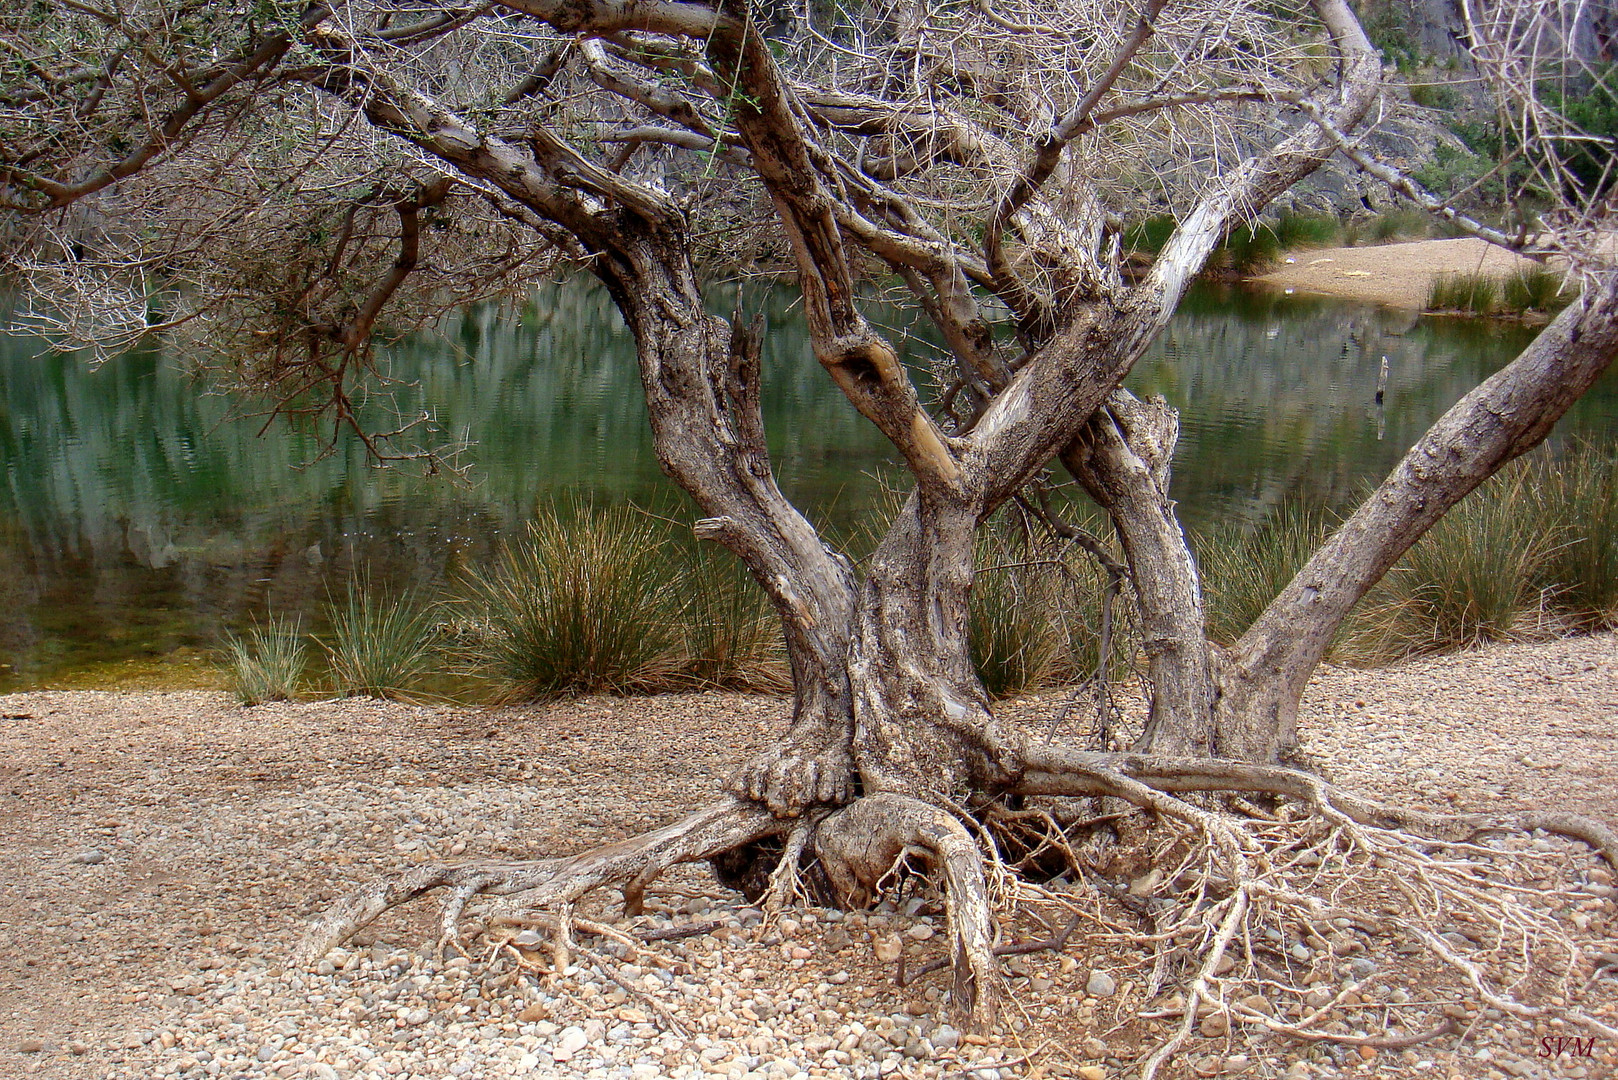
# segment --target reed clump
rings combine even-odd
[[[567,513],[543,509],[522,539],[509,545],[492,566],[469,570],[464,579],[465,624],[474,629],[463,642],[463,651],[500,684],[507,700],[536,700],[593,693],[651,692],[669,689],[678,678],[681,603],[679,574],[670,573],[667,532],[631,508],[578,507]]]
[[[1618,448],[1602,448],[1583,443],[1560,457],[1542,454],[1531,457],[1522,467],[1533,495],[1536,527],[1558,539],[1543,564],[1539,586],[1549,593],[1558,609],[1580,630],[1595,631],[1618,627]]]
[[[1430,285],[1426,306],[1427,310],[1437,312],[1488,315],[1498,312],[1501,290],[1500,280],[1491,274],[1463,272],[1448,272],[1435,275]]]
[[[1546,267],[1534,266],[1508,276],[1502,284],[1502,305],[1505,310],[1517,313],[1536,312],[1550,313],[1566,306],[1572,299],[1572,290],[1564,289],[1564,276]]]
[[[1131,223],[1125,228],[1121,242],[1122,249],[1128,254],[1142,256],[1155,256],[1161,252],[1177,226],[1177,220],[1171,215],[1153,215]]]
[[[974,576],[969,611],[972,659],[977,675],[992,698],[1001,698],[1070,681],[1075,672],[1068,660],[1060,619],[1071,599],[1061,579],[1063,570],[1059,555],[1046,545],[1016,542],[1002,528],[983,529],[977,541],[977,570]]]
[[[409,694],[435,665],[437,657],[432,607],[411,590],[397,597],[386,597],[373,587],[368,575],[362,574],[348,584],[341,600],[330,605],[330,638],[321,642],[326,655],[332,688],[341,696],[364,696],[393,699]]]
[[[1277,241],[1283,250],[1294,250],[1330,247],[1340,243],[1343,235],[1343,224],[1335,215],[1286,212],[1278,217],[1273,228]]]
[[[1373,242],[1384,243],[1425,238],[1429,233],[1433,220],[1424,212],[1410,207],[1397,207],[1376,216],[1366,226],[1366,233]]]
[[[685,554],[683,575],[686,603],[681,613],[681,654],[677,679],[699,687],[762,693],[788,693],[792,686],[780,622],[762,589],[740,567],[733,555],[703,546]]]
[[[652,693],[714,688],[757,693],[788,693],[792,683],[776,614],[764,593],[728,553],[679,541],[670,524],[630,508],[545,510],[492,564],[467,571],[456,597],[431,605],[412,592],[385,598],[361,576],[332,607],[330,636],[322,640],[336,693],[391,697],[408,693],[436,672],[459,668],[455,687],[473,692],[492,681],[501,700],[535,700],[592,693]],[[1618,450],[1584,445],[1556,455],[1544,450],[1507,467],[1448,513],[1364,599],[1342,628],[1330,656],[1338,662],[1375,666],[1422,654],[1618,627]],[[1097,674],[1105,646],[1108,680],[1124,678],[1138,667],[1140,651],[1128,581],[1116,582],[1081,544],[1049,535],[1029,520],[1002,515],[980,531],[968,614],[972,662],[987,692],[997,698],[1081,682]],[[1335,525],[1330,513],[1289,503],[1254,525],[1218,528],[1194,538],[1211,640],[1234,643],[1306,562]],[[247,705],[292,698],[303,686],[309,644],[296,619],[274,616],[225,643],[222,662],[239,699]],[[1090,536],[1106,535],[1105,523],[1086,521]]]
[[[1251,625],[1304,564],[1329,531],[1329,521],[1324,513],[1288,503],[1272,512],[1254,527],[1230,526],[1218,528],[1193,540],[1201,572],[1208,637],[1219,644],[1231,644]]]
[[[240,636],[230,635],[225,641],[221,663],[233,692],[241,704],[251,706],[273,701],[290,700],[299,692],[307,665],[308,653],[300,622],[296,617],[277,616],[271,613],[263,624],[255,624]]]
[[[1373,665],[1420,654],[1454,651],[1496,642],[1533,640],[1556,636],[1566,628],[1551,602],[1553,594],[1539,586],[1546,564],[1560,537],[1532,526],[1532,500],[1520,473],[1493,487],[1485,498],[1464,500],[1433,527],[1371,593],[1337,653],[1340,658]]]
[[[1572,298],[1572,291],[1565,290],[1563,277],[1551,269],[1535,266],[1522,269],[1501,277],[1485,273],[1454,272],[1436,275],[1429,288],[1426,309],[1435,312],[1481,315],[1524,315],[1532,313],[1547,314],[1563,308]]]
[[[997,518],[981,531],[976,542],[976,565],[969,610],[971,650],[975,672],[992,698],[1003,698],[1078,682],[1097,674],[1105,643],[1109,678],[1121,678],[1132,669],[1138,643],[1128,593],[1121,588],[1109,601],[1110,575],[1075,543],[1035,530],[1026,522]],[[1106,535],[1099,521],[1085,521],[1082,526],[1092,535]]]
[[[1339,660],[1373,666],[1420,654],[1454,651],[1494,642],[1525,641],[1618,627],[1618,452],[1583,446],[1558,456],[1543,451],[1510,466],[1467,497],[1426,534],[1361,604],[1333,652]]]

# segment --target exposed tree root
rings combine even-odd
[[[465,904],[476,895],[512,897],[511,910],[569,905],[602,885],[618,884],[624,888],[626,912],[638,913],[645,887],[667,868],[682,862],[698,861],[765,837],[785,833],[789,826],[758,805],[728,798],[666,827],[577,855],[523,862],[500,863],[490,862],[427,866],[377,881],[338,902],[311,929],[298,956],[303,961],[317,959],[388,910],[442,887],[452,890],[443,910],[444,941],[455,940],[455,924]]]
[[[811,811],[794,822],[775,870],[771,874],[768,887],[762,899],[767,920],[774,920],[791,903],[803,898],[799,867],[816,829],[825,816],[824,812]]]
[[[1182,1023],[1171,1038],[1154,1051],[1143,1067],[1142,1080],[1153,1080],[1159,1068],[1174,1055],[1190,1036],[1198,1015],[1198,1007],[1203,1000],[1210,1000],[1209,983],[1249,910],[1249,896],[1246,889],[1239,889],[1215,910],[1224,909],[1205,957],[1187,989],[1187,1002]]]
[[[978,844],[958,818],[930,804],[894,794],[877,794],[865,798],[829,816],[816,832],[815,847],[838,898],[849,906],[866,907],[893,870],[914,853],[938,870],[944,881],[954,974],[951,1003],[957,1017],[972,1030],[987,1031],[993,1026],[999,1002],[1000,978],[992,953],[995,922]]]
[[[574,911],[581,897],[605,885],[623,889],[626,915],[639,913],[646,887],[667,868],[774,840],[773,869],[759,887],[769,917],[803,897],[804,866],[815,863],[838,904],[863,908],[890,892],[904,869],[926,872],[942,887],[948,923],[948,955],[920,965],[901,986],[946,965],[955,973],[949,1001],[957,1023],[980,1032],[992,1027],[1002,991],[1001,957],[1071,947],[1081,921],[1093,923],[1082,942],[1144,949],[1149,961],[1148,998],[1180,987],[1175,997],[1141,1018],[1179,1018],[1174,1031],[1142,1062],[1141,1078],[1150,1080],[1197,1035],[1247,1029],[1297,1042],[1395,1050],[1445,1038],[1459,1029],[1452,1016],[1427,1016],[1421,1029],[1353,1030],[1362,977],[1342,984],[1346,961],[1378,941],[1424,963],[1423,978],[1452,996],[1528,1020],[1548,1016],[1538,998],[1595,980],[1611,951],[1584,951],[1564,927],[1551,876],[1572,866],[1569,850],[1509,839],[1539,830],[1576,840],[1618,866],[1618,834],[1601,822],[1562,813],[1445,816],[1398,808],[1340,790],[1305,772],[1218,760],[1170,759],[1030,746],[1027,769],[1010,791],[988,796],[970,810],[885,792],[783,818],[755,803],[730,798],[656,831],[580,855],[522,863],[426,867],[372,885],[340,903],[312,929],[302,956],[314,959],[393,906],[443,888],[443,940],[455,944],[462,908],[476,896],[501,896],[493,922],[547,929],[559,972],[573,955],[587,957],[613,979],[614,964],[572,938],[576,929],[642,951],[645,943]],[[1023,944],[999,943],[997,918],[1017,903],[1038,916],[1049,935]],[[1610,1038],[1614,1028],[1570,1004],[1557,1013],[1566,1021]],[[1011,874],[1016,867],[1057,879],[1049,888]],[[658,1012],[664,1027],[677,1031],[678,1019]]]
[[[1584,842],[1618,869],[1618,831],[1594,819],[1560,812],[1532,812],[1503,815],[1439,815],[1393,806],[1347,792],[1303,771],[1218,759],[1159,758],[1144,755],[1090,753],[1052,746],[1030,746],[1028,753],[1028,768],[1015,790],[1024,794],[1067,795],[1111,795],[1195,823],[1185,810],[1164,802],[1153,806],[1131,797],[1128,781],[1137,782],[1156,792],[1236,792],[1290,797],[1303,802],[1328,820],[1391,829],[1406,829],[1436,840],[1470,840],[1487,833],[1551,832]]]
[[[993,956],[1000,957],[1027,955],[1045,951],[1062,952],[1082,920],[1082,916],[1075,915],[1061,933],[1043,940],[1018,944],[997,945],[991,951]],[[896,985],[902,988],[913,984],[924,976],[951,965],[952,960],[948,957],[942,957],[924,964],[913,971],[907,972],[903,966],[903,955],[899,961],[901,966],[896,976]]]
[[[1120,797],[1194,827],[1210,855],[1203,871],[1187,874],[1184,859],[1176,872],[1148,877],[1148,893],[1162,884],[1175,891],[1178,919],[1149,937],[1163,947],[1188,937],[1205,944],[1204,958],[1185,989],[1184,1020],[1178,1031],[1147,1060],[1142,1076],[1148,1080],[1188,1039],[1205,1001],[1249,1024],[1298,1041],[1331,1041],[1352,1046],[1399,1048],[1442,1037],[1453,1029],[1448,1021],[1430,1030],[1404,1035],[1359,1035],[1325,1029],[1343,993],[1293,1023],[1285,1023],[1216,991],[1233,980],[1213,975],[1239,931],[1249,977],[1302,999],[1306,992],[1276,969],[1292,967],[1281,953],[1279,966],[1267,963],[1249,938],[1257,925],[1301,931],[1316,951],[1339,956],[1347,945],[1340,929],[1329,942],[1320,930],[1329,920],[1374,932],[1403,934],[1410,946],[1447,966],[1476,1001],[1524,1019],[1547,1016],[1546,1008],[1518,1000],[1510,987],[1554,955],[1566,975],[1595,965],[1563,929],[1555,888],[1537,884],[1534,852],[1482,844],[1480,838],[1543,831],[1578,841],[1618,867],[1618,834],[1601,822],[1571,814],[1439,815],[1394,807],[1342,791],[1305,772],[1216,760],[1186,760],[1088,753],[1038,746],[1016,790],[1024,795]],[[1239,792],[1296,800],[1296,811],[1246,818],[1212,813],[1168,793],[1183,795]],[[1486,929],[1471,956],[1440,930],[1452,917]],[[1388,919],[1369,919],[1338,899],[1349,894],[1378,895]],[[1581,1011],[1566,1010],[1563,1018],[1602,1035],[1613,1029]],[[1155,792],[1152,800],[1138,798],[1135,783]],[[1518,964],[1509,978],[1490,968]],[[1233,844],[1232,829],[1244,839]]]

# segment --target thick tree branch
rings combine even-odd
[[[368,340],[377,320],[388,301],[416,268],[419,256],[420,211],[442,203],[450,191],[452,181],[442,176],[422,186],[414,195],[397,198],[393,206],[399,218],[401,235],[399,254],[386,276],[379,282],[353,316],[343,326],[327,328],[327,333],[348,353],[358,352]]]
[[[1564,412],[1618,359],[1618,270],[1610,268],[1590,276],[1582,297],[1557,317],[1516,359],[1462,398],[1419,439],[1378,489],[1324,543],[1229,652],[1231,663],[1224,691],[1227,696],[1250,695],[1261,685],[1266,708],[1245,710],[1246,730],[1237,730],[1243,711],[1235,712],[1229,725],[1227,756],[1254,757],[1262,748],[1295,744],[1296,710],[1303,686],[1351,608],[1441,516],[1501,467],[1541,443]]]
[[[1062,454],[1063,464],[1113,520],[1129,562],[1152,692],[1149,715],[1139,745],[1158,753],[1204,756],[1214,752],[1218,740],[1212,723],[1211,658],[1205,630],[1200,580],[1168,494],[1169,466],[1178,434],[1178,415],[1161,400],[1147,404],[1118,389]]]
[[[624,31],[642,31],[701,40],[721,30],[733,33],[737,26],[711,7],[696,3],[662,2],[655,0],[498,0],[499,6],[530,15],[565,33],[586,36],[601,36]]]
[[[1185,288],[1223,236],[1238,220],[1256,215],[1278,195],[1321,166],[1337,148],[1334,142],[1313,123],[1293,131],[1270,151],[1246,160],[1211,189],[1181,222],[1136,291],[1159,297],[1166,313],[1173,310]],[[1325,122],[1338,131],[1350,131],[1359,123],[1376,100],[1381,86],[1381,62],[1346,0],[1313,0],[1313,8],[1330,35],[1337,55],[1337,76],[1333,84],[1312,96]]]
[[[1374,158],[1330,120],[1321,105],[1313,100],[1297,99],[1296,105],[1320,127],[1338,151],[1362,170],[1434,215],[1452,223],[1472,236],[1531,258],[1543,259],[1545,253],[1528,250],[1520,237],[1514,238],[1494,229],[1459,211],[1452,205],[1427,190],[1406,174]]]
[[[581,42],[580,50],[585,60],[590,78],[602,88],[636,103],[656,115],[665,118],[698,135],[714,141],[720,133],[686,98],[652,82],[630,78],[614,70],[607,62],[605,51],[599,41]]]
[[[746,20],[738,33],[717,33],[708,41],[708,53],[722,84],[729,87],[731,115],[752,156],[755,170],[771,195],[796,257],[810,335],[818,359],[856,408],[892,441],[921,483],[948,491],[958,487],[961,470],[944,438],[923,407],[892,345],[873,329],[858,310],[854,282],[833,205],[836,200],[817,169],[786,87],[766,42]]]

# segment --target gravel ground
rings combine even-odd
[[[310,913],[358,881],[428,859],[559,853],[643,830],[703,803],[730,765],[770,742],[787,713],[781,700],[709,694],[488,711],[352,701],[238,707],[217,693],[118,694],[41,692],[0,698],[0,1077],[151,1078],[673,1077],[678,1078],[1121,1076],[1147,1005],[1124,957],[1076,940],[1067,950],[1008,961],[1015,1001],[1001,1036],[978,1041],[943,1023],[939,976],[899,991],[890,979],[894,956],[932,956],[943,917],[925,898],[869,915],[802,909],[773,929],[697,867],[666,877],[632,931],[643,940],[680,927],[690,935],[657,941],[633,957],[613,945],[559,979],[519,968],[520,949],[439,963],[423,951],[436,934],[429,904],[386,917],[312,972],[286,963]],[[1433,809],[1559,808],[1618,820],[1618,638],[1611,635],[1504,648],[1373,672],[1325,670],[1311,687],[1303,722],[1308,751],[1342,784]],[[1442,1042],[1373,1058],[1271,1047],[1220,1055],[1199,1041],[1179,1075],[1487,1077],[1616,1075],[1618,1042],[1543,1061],[1538,1040],[1564,1030],[1487,1011],[1464,1049]],[[1569,887],[1567,912],[1616,952],[1612,876],[1593,866]],[[1052,694],[1006,710],[1041,731],[1068,701]],[[1618,991],[1611,980],[1592,984],[1583,1005],[1618,1024]],[[1010,928],[1021,941],[1040,932],[1031,924]]]

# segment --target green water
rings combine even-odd
[[[253,407],[215,394],[153,352],[131,355],[93,370],[79,358],[49,354],[37,340],[0,339],[0,690],[69,681],[109,665],[183,658],[213,647],[225,632],[266,611],[302,612],[317,625],[323,604],[360,567],[381,581],[435,588],[519,529],[537,505],[553,499],[628,500],[689,521],[689,507],[655,464],[630,339],[602,294],[574,287],[546,292],[520,308],[481,308],[391,352],[392,399],[366,406],[373,426],[388,427],[388,412],[431,417],[440,440],[468,442],[469,481],[424,476],[411,466],[375,469],[355,439],[340,435],[324,457],[329,431],[297,431],[248,415]],[[1436,415],[1521,348],[1533,332],[1508,324],[1425,319],[1327,300],[1206,288],[1193,294],[1129,382],[1138,394],[1162,393],[1183,412],[1174,493],[1192,529],[1233,518],[1253,520],[1287,500],[1341,506],[1385,471]],[[764,407],[782,488],[834,535],[856,523],[879,495],[877,475],[893,464],[886,443],[846,403],[814,362],[788,295],[769,298]],[[1558,431],[1609,441],[1618,427],[1618,379],[1608,377]],[[1372,403],[1382,355],[1391,365],[1385,412]]]

